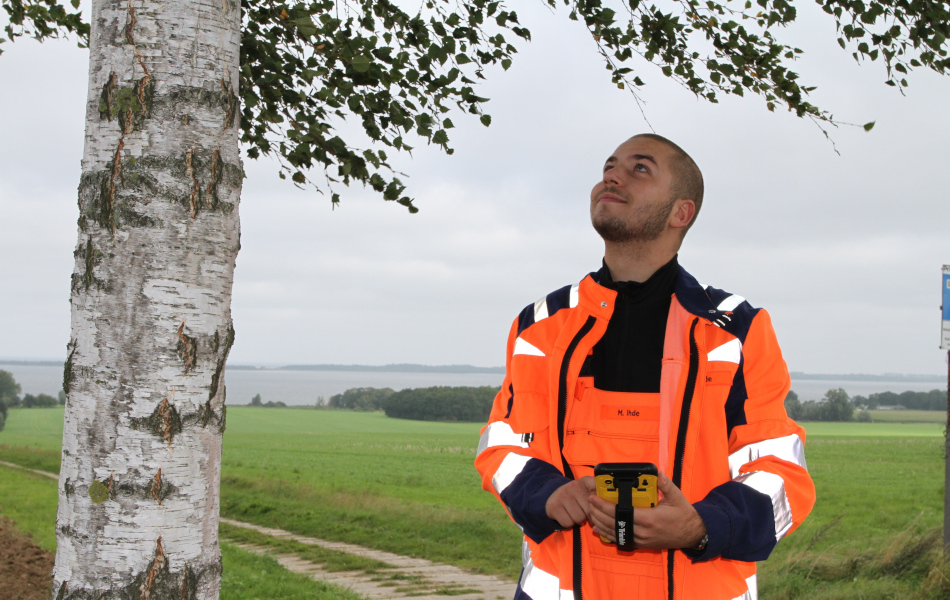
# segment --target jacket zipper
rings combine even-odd
[[[596,321],[595,317],[589,316],[584,324],[571,341],[565,353],[560,367],[559,376],[558,403],[558,437],[563,469],[566,477],[574,480],[574,475],[563,453],[564,441],[564,426],[566,417],[567,399],[568,390],[567,385],[568,372],[571,358],[580,342],[593,327]],[[573,534],[573,580],[574,600],[582,600],[582,560],[580,527],[575,527]]]
[[[659,439],[657,435],[652,435],[620,434],[590,430],[568,430],[567,435],[588,435],[594,437],[609,439],[637,440],[642,441],[650,441],[655,442]]]
[[[684,392],[674,456],[674,465],[672,483],[681,489],[682,474],[685,455],[685,446],[691,405],[698,373],[699,363],[698,348],[695,338],[695,330],[699,319],[694,319],[690,327],[689,342],[690,353],[688,374]],[[668,549],[668,600],[674,600],[674,565],[675,549]]]

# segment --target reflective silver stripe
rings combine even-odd
[[[521,473],[525,465],[531,458],[527,456],[517,454],[512,452],[506,456],[492,478],[492,484],[496,491],[499,495],[506,489],[517,475]]]
[[[527,435],[514,432],[508,423],[502,421],[498,421],[488,425],[480,438],[477,453],[479,455],[488,448],[501,445],[516,446],[523,448],[530,447],[526,440],[530,439],[530,434]]]
[[[569,303],[569,307],[573,308],[577,306],[579,302],[579,284],[575,284],[570,288]]]
[[[546,297],[544,297],[535,302],[535,312],[534,319],[536,323],[548,317],[548,310],[546,301]]]
[[[730,477],[734,479],[739,475],[741,467],[764,456],[773,456],[800,466],[807,470],[802,440],[796,433],[779,438],[770,439],[745,446],[729,456]]]
[[[792,525],[792,514],[784,486],[784,480],[778,475],[762,471],[756,471],[749,473],[744,473],[734,480],[770,497],[772,503],[776,540],[779,541],[788,531]]]
[[[741,595],[732,600],[757,600],[757,588],[756,575],[753,574],[752,576],[746,579],[748,590]]]
[[[545,356],[544,352],[522,338],[518,337],[515,342],[512,354],[512,356],[516,355]]]
[[[731,311],[735,309],[738,305],[745,301],[744,297],[737,295],[731,295],[724,300],[718,305],[717,309],[721,311]]]
[[[531,558],[530,551],[527,541],[524,541],[522,550],[523,572],[519,583],[522,590],[534,600],[573,600],[574,596],[571,590],[560,589],[558,577],[546,572],[535,566]]]
[[[741,351],[742,345],[739,339],[734,339],[717,347],[708,353],[707,358],[707,362],[719,361],[730,362],[738,364],[741,358]]]

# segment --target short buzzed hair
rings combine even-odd
[[[671,163],[672,177],[670,188],[671,201],[678,199],[689,199],[693,201],[696,209],[693,218],[684,231],[688,230],[695,222],[702,205],[704,192],[704,184],[702,174],[692,157],[679,146],[665,137],[651,133],[637,134],[633,138],[647,138],[661,143],[673,150]]]

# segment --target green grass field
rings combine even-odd
[[[927,423],[937,423],[943,425],[947,424],[947,415],[945,411],[913,410],[884,410],[876,409],[868,411],[871,417],[874,422]]]
[[[376,413],[236,407],[229,409],[222,474],[222,515],[322,538],[352,542],[515,578],[520,568],[520,533],[490,495],[484,492],[473,468],[479,425],[396,421]],[[816,507],[807,522],[778,546],[770,559],[760,565],[760,598],[768,600],[854,598],[950,598],[950,574],[935,561],[943,498],[942,424],[932,423],[803,423],[807,431],[806,458],[818,492]],[[6,430],[0,433],[0,460],[56,471],[62,409],[11,411]],[[2,511],[17,520],[9,507],[21,501],[0,495]]]

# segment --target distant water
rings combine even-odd
[[[485,374],[365,372],[262,370],[232,370],[226,372],[227,400],[230,404],[248,404],[253,396],[260,393],[263,401],[282,401],[289,405],[313,405],[320,396],[326,399],[351,388],[366,387],[401,389],[436,386],[499,386],[503,378],[502,374],[492,373]],[[821,399],[828,389],[843,388],[850,396],[882,392],[927,391],[934,389],[946,390],[946,382],[814,380],[802,378],[793,378],[792,387],[802,401]],[[62,368],[49,366],[0,365],[0,370],[11,372],[22,387],[23,393],[56,395],[62,387]]]

